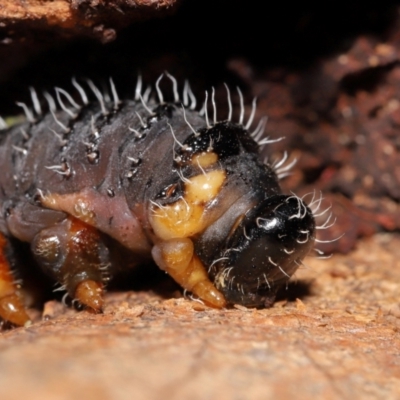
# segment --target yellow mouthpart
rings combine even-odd
[[[206,217],[208,205],[218,194],[226,178],[226,172],[218,169],[212,171],[203,173],[188,179],[184,186],[184,196],[174,203],[170,205],[162,206],[153,205],[150,217],[150,222],[157,237],[163,240],[167,240],[175,238],[189,237],[204,230],[207,226],[209,222]]]

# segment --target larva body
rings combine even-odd
[[[248,132],[252,118],[244,125],[242,106],[238,123],[231,120],[217,121],[214,97],[213,122],[209,121],[206,108],[202,112],[195,111],[195,99],[186,85],[183,97],[185,106],[180,103],[175,80],[171,77],[174,87],[174,103],[166,103],[157,84],[158,101],[148,100],[148,94],[141,94],[141,83],[137,87],[135,100],[120,101],[112,84],[112,101],[89,82],[97,100],[89,101],[83,88],[74,80],[84,104],[80,105],[65,92],[57,89],[58,111],[52,97],[46,94],[50,111],[43,114],[37,96],[33,94],[34,114],[23,104],[29,122],[2,131],[0,137],[0,203],[1,207],[0,224],[0,317],[15,324],[23,324],[29,321],[10,271],[12,256],[11,238],[30,243],[32,254],[43,270],[61,284],[71,297],[96,311],[101,310],[103,290],[108,280],[118,272],[153,259],[159,267],[167,272],[185,289],[197,296],[207,304],[218,308],[235,303],[250,306],[268,306],[273,302],[277,289],[288,281],[314,243],[315,222],[311,211],[300,198],[281,194],[276,170],[260,160],[259,149],[267,140],[260,140],[263,128],[262,123],[252,134]]]

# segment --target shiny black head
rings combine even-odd
[[[255,307],[268,306],[273,302],[277,289],[288,281],[291,276],[301,264],[302,260],[314,245],[315,222],[311,211],[300,198],[295,196],[275,195],[270,197],[248,211],[237,223],[218,259],[214,263],[211,270],[215,285],[224,295],[228,303]]]

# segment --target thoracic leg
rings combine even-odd
[[[179,284],[184,288],[192,292],[200,298],[210,305],[218,308],[222,308],[227,304],[222,293],[218,291],[208,277],[206,269],[198,257],[194,253],[194,249],[192,241],[188,238],[178,238],[160,242],[153,247],[152,252],[153,257],[159,267],[164,270]]]
[[[101,233],[96,229],[73,217],[69,217],[61,223],[41,231],[35,238],[31,245],[32,251],[42,268],[64,286],[72,298],[76,299],[85,306],[97,312],[101,311],[103,304],[103,291],[104,285],[108,278],[106,275],[109,264],[109,252],[103,241]]]
[[[6,255],[6,249],[8,242],[4,235],[0,234],[0,316],[3,320],[8,321],[16,325],[22,326],[29,322],[29,317],[27,314],[21,298],[14,281]]]

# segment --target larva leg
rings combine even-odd
[[[199,259],[194,253],[194,249],[192,241],[188,238],[180,238],[163,241],[154,246],[152,252],[153,257],[160,268],[164,270],[179,284],[184,288],[190,291],[207,303],[215,307],[220,308],[224,307],[226,303],[224,297],[215,287],[209,279],[205,267]]]
[[[109,263],[109,252],[102,239],[100,232],[96,229],[73,217],[69,217],[61,223],[41,231],[35,238],[31,245],[32,251],[42,268],[64,286],[72,298],[77,299],[80,303],[96,312],[101,311],[103,304],[103,291],[106,278],[105,274]]]
[[[16,288],[12,274],[10,270],[10,266],[5,253],[6,253],[7,239],[0,233],[0,316],[3,320],[8,321],[16,325],[22,326],[29,322],[29,317],[26,312],[25,308]]]

